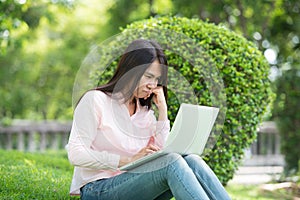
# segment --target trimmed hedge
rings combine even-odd
[[[170,121],[174,119],[179,104],[183,102],[196,103],[203,105],[216,106],[220,108],[220,112],[210,140],[203,157],[217,175],[224,185],[231,179],[243,156],[244,152],[256,138],[256,130],[274,97],[270,87],[270,82],[268,78],[269,66],[263,55],[254,44],[237,34],[223,27],[219,26],[196,19],[192,19],[177,17],[159,17],[135,22],[129,25],[118,35],[92,50],[83,64],[93,69],[91,78],[93,85],[106,82],[113,72],[118,59],[128,44],[133,40],[139,38],[145,38],[154,39],[159,42],[164,49],[167,56],[171,72],[169,78],[170,85],[168,103]],[[90,58],[94,59],[92,64]]]

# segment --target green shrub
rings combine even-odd
[[[219,107],[220,111],[216,125],[213,130],[213,135],[210,139],[208,144],[214,147],[209,151],[203,156],[224,185],[233,177],[234,172],[242,158],[245,149],[255,140],[257,127],[268,110],[268,107],[274,96],[270,88],[270,82],[268,78],[269,66],[264,57],[254,44],[237,34],[223,27],[201,21],[197,19],[191,19],[175,17],[159,17],[135,22],[129,25],[118,35],[93,50],[83,64],[90,68],[94,66],[95,70],[91,77],[93,84],[104,83],[111,74],[115,67],[116,61],[130,42],[134,39],[143,37],[153,39],[159,42],[165,51],[172,72],[169,78],[170,85],[168,95],[169,117],[171,121],[175,118],[179,103],[186,102]],[[187,79],[188,84],[181,84]],[[193,89],[190,93],[189,85]]]
[[[299,113],[300,105],[300,70],[295,69],[291,69],[284,72],[281,77],[276,80],[276,90],[277,97],[274,103],[274,109],[273,114],[281,136],[281,153],[284,154],[286,164],[285,168],[286,172],[291,170],[295,170],[295,173],[299,168],[298,162],[300,159],[300,150],[299,146],[300,142],[300,111]]]

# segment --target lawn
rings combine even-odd
[[[290,191],[280,190],[272,192],[262,190],[259,185],[230,185],[226,187],[226,188],[232,198],[232,200],[295,200],[294,196],[288,193]]]
[[[0,199],[13,200],[22,200],[35,199],[39,200],[46,199],[44,200],[53,199],[79,199],[76,197],[69,197],[69,190],[73,169],[67,159],[66,151],[57,151],[53,152],[51,151],[44,153],[27,153],[16,151],[10,151],[0,150]],[[291,199],[293,198],[285,192],[269,193],[260,191],[259,186],[230,185],[226,188],[233,200],[253,200],[260,199],[258,200]]]
[[[15,151],[8,151],[0,150],[0,199],[11,200],[16,199],[20,200],[37,199],[70,199],[69,193],[69,189],[73,168],[69,163],[67,159],[66,153],[62,151],[58,152],[36,153],[26,153]]]

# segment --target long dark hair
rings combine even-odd
[[[162,72],[160,80],[158,81],[158,85],[162,86],[166,100],[167,100],[167,78],[168,66],[166,57],[161,47],[156,41],[152,40],[138,39],[130,43],[125,52],[121,57],[116,70],[112,78],[105,84],[101,86],[99,86],[94,90],[99,90],[109,95],[114,93],[121,92],[123,96],[125,102],[129,100],[132,96],[142,76],[150,65],[157,59],[162,67]],[[142,106],[147,106],[148,109],[150,109],[152,104],[152,100],[153,94],[147,99],[140,98],[139,101]]]

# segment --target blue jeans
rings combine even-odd
[[[115,200],[119,199],[126,200],[136,200],[169,199],[173,197],[177,200],[209,200],[213,199],[218,200],[229,200],[230,198],[222,185],[214,173],[208,166],[199,156],[191,154],[184,157],[175,153],[170,153],[141,166],[136,169],[111,178],[98,180],[87,184],[81,188],[81,200],[92,200],[96,199],[101,200]],[[155,166],[155,170],[148,170],[150,169],[154,169],[153,166]]]

